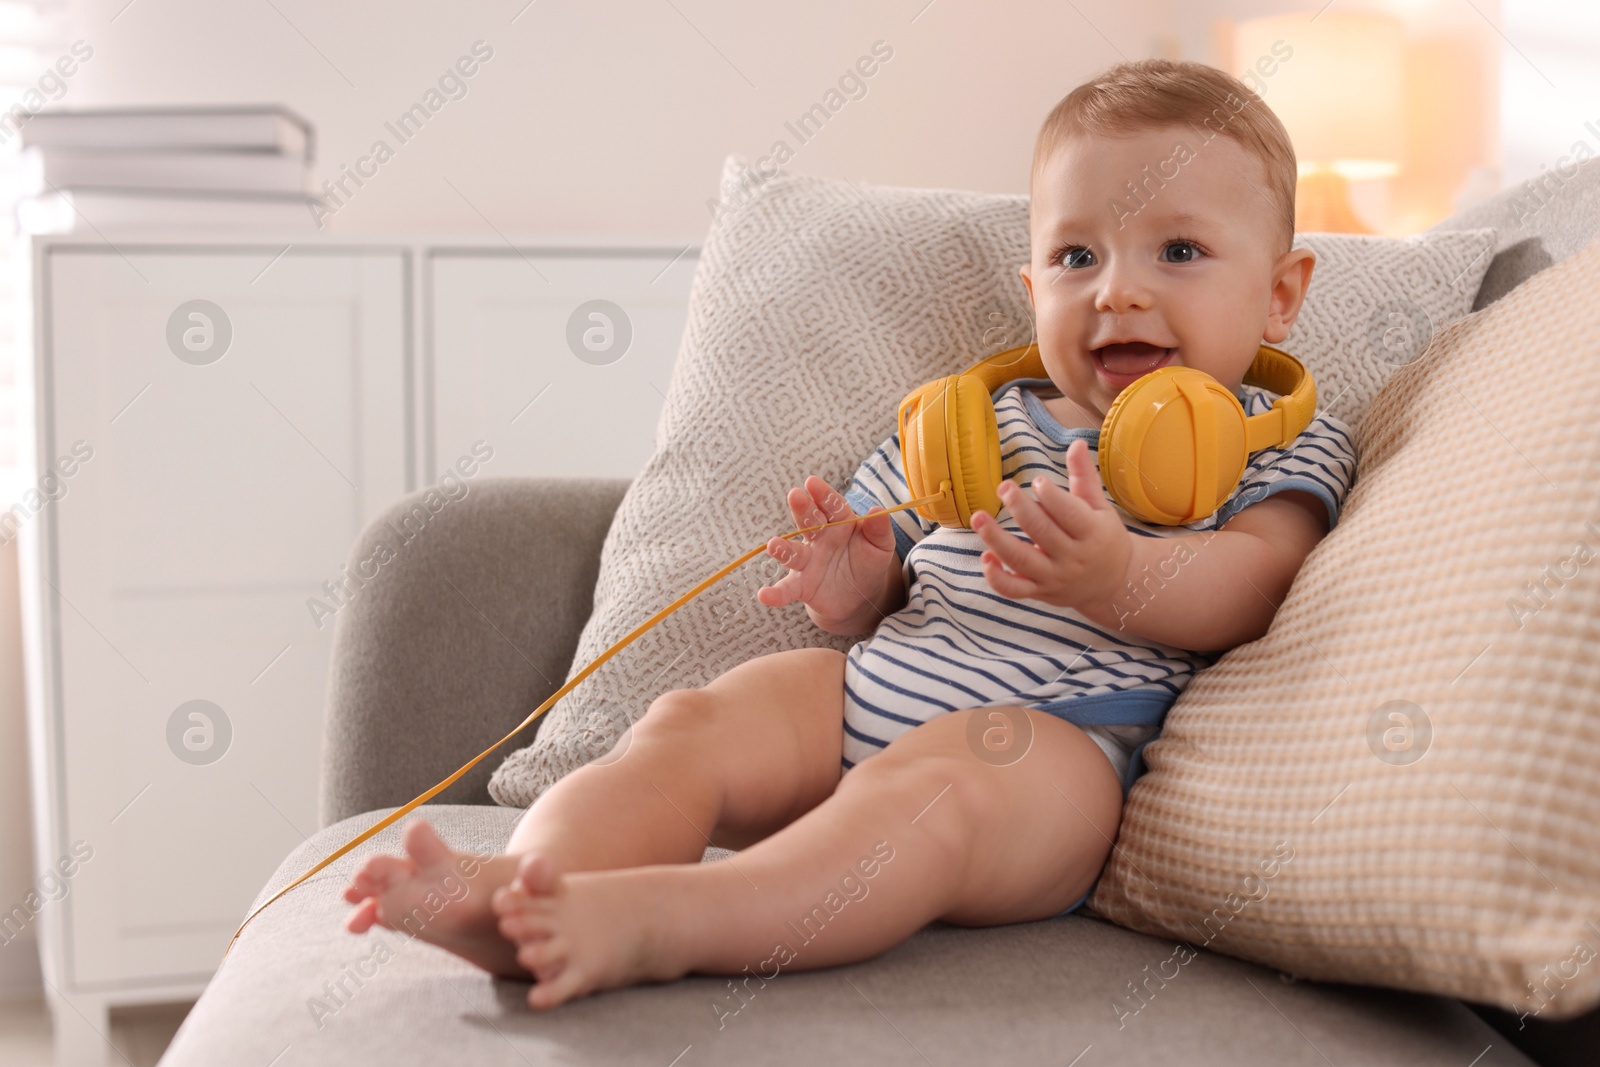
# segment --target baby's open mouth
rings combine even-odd
[[[1112,377],[1138,376],[1154,371],[1169,362],[1176,350],[1141,341],[1132,341],[1123,343],[1109,344],[1093,350],[1093,357],[1098,368]]]

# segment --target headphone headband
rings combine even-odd
[[[1247,448],[1251,453],[1266,447],[1286,447],[1307,428],[1315,415],[1316,393],[1313,378],[1299,360],[1280,349],[1262,343],[1244,381],[1280,395],[1270,410],[1246,420]]]

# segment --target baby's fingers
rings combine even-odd
[[[757,600],[770,607],[782,607],[799,600],[802,587],[799,572],[793,572],[782,580],[769,586],[764,586],[758,589],[756,595]]]
[[[1080,438],[1073,441],[1066,454],[1066,460],[1069,472],[1070,494],[1096,510],[1109,509],[1110,505],[1101,482],[1097,460],[1090,457],[1090,451],[1085,440]]]
[[[800,487],[793,487],[787,492],[786,499],[797,526],[802,527],[813,524],[809,521],[815,510],[814,502],[807,491]],[[815,521],[821,521],[819,516]]]
[[[815,506],[815,517],[805,524],[812,525],[824,522],[831,522],[851,517],[853,513],[848,503],[841,494],[819,476],[811,475],[806,478],[805,489]],[[816,531],[821,534],[827,531]]]
[[[766,545],[767,553],[775,559],[784,564],[792,571],[803,570],[810,560],[812,548],[798,537],[786,538],[774,535]]]
[[[859,524],[867,540],[877,549],[892,550],[895,544],[892,523],[889,519],[888,512],[881,506],[873,506]]]
[[[810,492],[806,488],[796,487],[789,491],[787,500],[797,527],[802,529],[823,525],[827,520]],[[814,530],[802,536],[808,539],[813,539],[826,531],[820,530]]]
[[[769,606],[780,607],[799,599],[802,581],[801,572],[809,560],[811,547],[792,538],[773,537],[766,546],[768,554],[786,565],[791,570],[785,577],[772,585],[759,588],[756,595],[759,601]]]

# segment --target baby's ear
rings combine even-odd
[[[1309,247],[1294,248],[1280,256],[1274,268],[1268,315],[1263,333],[1264,340],[1273,344],[1283,341],[1287,336],[1302,307],[1315,265],[1316,255]]]

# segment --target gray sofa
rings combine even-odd
[[[982,930],[933,924],[873,961],[784,975],[739,999],[725,977],[701,976],[591,996],[542,1014],[525,1008],[526,984],[495,979],[442,951],[379,929],[359,938],[344,932],[341,890],[364,855],[399,851],[397,823],[292,892],[252,922],[172,1041],[162,1067],[378,1063],[569,1064],[843,1063],[1236,1064],[1559,1065],[1600,1062],[1600,1012],[1570,1021],[1531,1020],[1450,998],[1306,980],[1203,950],[1171,980],[1156,974],[1173,943],[1082,915]],[[259,904],[345,841],[440,780],[504,734],[565,680],[597,577],[600,546],[627,482],[486,478],[434,518],[407,551],[338,616],[322,779],[322,830],[288,856],[256,900]],[[1482,307],[1600,234],[1600,166],[1536,195],[1514,189],[1442,223],[1438,229],[1496,226],[1500,245],[1474,306]],[[422,809],[454,847],[501,851],[521,811],[493,805],[485,787],[503,754],[531,740],[530,728]],[[371,555],[377,522],[352,550],[352,561]],[[416,498],[406,498],[378,521],[409,511]]]

